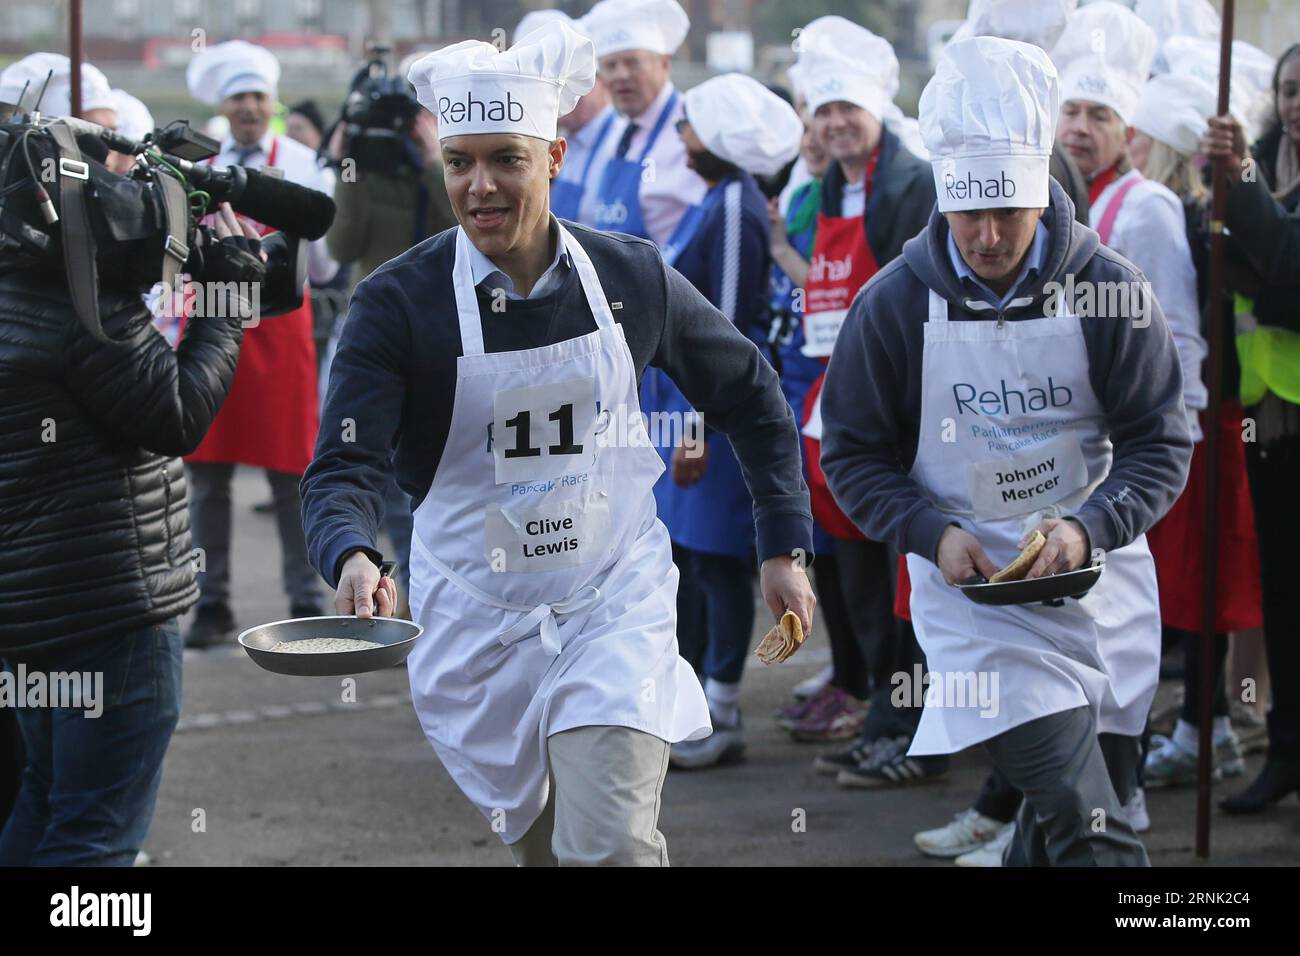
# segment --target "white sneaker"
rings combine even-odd
[[[1151,822],[1146,806],[1144,789],[1138,786],[1129,802],[1121,808],[1133,829],[1138,833],[1147,832],[1151,827]]]
[[[951,859],[981,848],[997,837],[1004,824],[979,813],[972,807],[956,814],[951,822],[944,827],[920,832],[914,835],[914,843],[923,854],[933,857]]]
[[[996,836],[986,844],[975,850],[957,857],[955,861],[956,866],[972,868],[1001,868],[1003,852],[1012,840],[1015,830],[1015,824],[1013,822],[1002,825]]]
[[[679,742],[671,745],[669,760],[670,766],[679,769],[699,769],[717,765],[740,758],[746,749],[740,720],[734,725],[719,724],[715,718],[713,734],[700,740]]]
[[[794,697],[801,700],[811,697],[828,685],[833,675],[833,667],[828,665],[823,670],[795,685],[792,692]]]

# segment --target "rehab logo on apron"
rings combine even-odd
[[[834,217],[819,212],[813,251],[805,286],[803,354],[808,357],[825,358],[830,356],[848,310],[856,294],[879,269],[866,238],[864,216]],[[864,207],[869,203],[877,153],[869,161],[866,176]]]

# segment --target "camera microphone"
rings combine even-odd
[[[161,152],[167,162],[179,169],[193,185],[209,193],[214,202],[228,201],[235,211],[267,226],[312,240],[322,238],[331,226],[335,213],[335,204],[329,195],[268,174],[238,166],[215,167],[176,156],[169,152]],[[78,118],[66,117],[60,119],[80,138],[91,137],[113,150],[134,155],[144,150],[146,145],[132,140],[104,127]]]
[[[268,174],[238,166],[214,167],[176,159],[175,163],[196,186],[208,192],[216,202],[228,201],[234,210],[267,226],[312,240],[324,236],[332,224],[336,210],[334,201],[329,195]]]

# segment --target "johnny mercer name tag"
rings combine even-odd
[[[1084,488],[1088,481],[1087,469],[1077,435],[1068,434],[1034,448],[1031,453],[999,460],[972,464],[968,468],[970,496],[977,520],[999,519],[1029,513],[1057,502]]]
[[[608,542],[610,523],[609,500],[605,492],[533,508],[512,508],[507,511],[495,504],[485,510],[485,556],[494,571],[533,572],[572,567],[593,562],[601,558]]]

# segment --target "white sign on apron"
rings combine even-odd
[[[1066,315],[999,324],[991,321],[948,322],[948,302],[931,290],[924,341],[922,409],[917,452],[911,474],[941,510],[960,519],[996,565],[1003,566],[1016,557],[1019,539],[1043,518],[1072,513],[1108,475],[1113,457],[1103,409],[1090,384],[1087,350],[1079,318]],[[966,674],[997,674],[1001,699],[994,708],[927,705],[910,751],[913,755],[955,752],[1034,719],[1083,705],[1092,707],[1101,733],[1141,734],[1158,679],[1160,632],[1155,568],[1143,535],[1134,542],[1107,555],[1106,572],[1085,598],[1056,607],[1037,605],[995,607],[974,604],[948,583],[929,556],[908,555],[913,623],[928,666],[938,679],[955,680]]]
[[[664,468],[640,417],[634,363],[587,254],[562,225],[559,231],[598,328],[576,339],[524,351],[485,353],[465,233],[458,231],[453,279],[462,341],[451,424],[434,482],[414,515],[410,594],[412,613],[426,631],[407,660],[412,697],[424,731],[455,781],[508,844],[522,838],[544,807],[549,793],[546,737],[585,724],[634,727],[673,743],[711,733],[707,704],[695,673],[677,652],[675,603],[678,576],[666,530],[656,516],[652,487]],[[597,442],[597,406],[606,427],[610,416],[626,416],[627,442]]]

